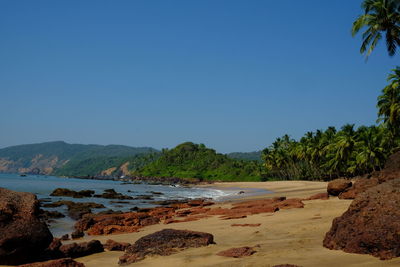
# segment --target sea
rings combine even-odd
[[[22,176],[18,174],[10,174],[0,173],[0,187],[21,192],[28,192],[36,194],[38,199],[42,199],[48,202],[53,202],[61,200],[69,200],[75,202],[93,202],[102,204],[107,208],[103,209],[92,209],[93,214],[104,210],[127,211],[134,207],[143,208],[158,206],[152,201],[193,199],[202,198],[208,198],[214,201],[222,201],[238,197],[241,188],[228,188],[224,189],[208,188],[192,186],[168,185],[158,185],[143,183],[131,183],[122,181],[110,180],[99,180],[70,178],[40,175],[30,175]],[[91,197],[87,198],[55,197],[49,195],[57,188],[66,188],[77,191],[82,190],[93,190],[98,194],[102,194],[105,189],[113,189],[117,192],[134,197],[148,195],[153,198],[150,200],[139,199],[131,200],[123,200],[124,203],[115,203],[118,199],[108,199]],[[67,216],[64,218],[54,219],[50,222],[49,227],[54,236],[58,237],[73,231],[74,220]],[[56,210],[66,215],[67,211],[66,205],[55,208],[42,208],[49,210]],[[249,194],[258,194],[265,193],[265,190],[254,190]],[[152,193],[157,191],[157,194]]]

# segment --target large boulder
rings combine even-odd
[[[68,197],[79,198],[92,197],[92,196],[95,192],[96,191],[90,190],[86,190],[76,191],[65,188],[57,188],[49,195],[52,196],[64,196]]]
[[[103,245],[97,240],[91,240],[93,241],[78,243],[74,243],[63,245],[59,248],[60,252],[66,257],[76,258],[85,256],[90,255],[95,253],[99,253],[104,251]]]
[[[327,190],[328,194],[333,196],[337,196],[348,188],[351,187],[352,183],[352,182],[346,179],[340,178],[341,179],[336,179],[328,183]]]
[[[46,224],[39,220],[39,202],[34,194],[28,193],[16,192],[2,188],[0,188],[0,264],[8,264],[12,265],[25,263],[35,261],[38,257],[49,245],[52,241],[53,237]]]
[[[207,233],[184,230],[165,229],[143,237],[139,239],[132,245],[126,249],[126,253],[122,256],[120,258],[119,264],[127,264],[139,261],[144,259],[146,255],[160,255],[165,256],[170,255],[186,248],[206,246],[214,243],[212,234]]]
[[[351,253],[368,254],[384,259],[388,259],[400,256],[400,179],[394,179],[371,188],[356,197],[346,212],[341,216],[334,219],[331,229],[326,235],[322,245],[330,249],[336,249]]]

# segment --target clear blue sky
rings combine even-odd
[[[360,1],[338,0],[271,1],[223,0],[179,1],[26,1],[2,0],[0,6],[0,147],[19,144],[58,140],[75,143],[120,144],[135,146],[172,147],[184,141],[203,143],[221,152],[261,150],[272,143],[276,138],[286,133],[297,139],[307,131],[350,123],[372,125],[376,119],[376,98],[386,83],[387,74],[399,61],[399,57],[389,58],[382,42],[367,62],[359,52],[360,38],[351,38],[350,29],[353,21],[361,12]]]

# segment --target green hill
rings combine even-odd
[[[195,144],[190,142],[186,142],[170,150],[164,149],[160,157],[155,161],[145,166],[139,170],[140,175],[147,176],[164,177],[197,178],[205,180],[242,181],[257,181],[261,180],[263,168],[261,164],[255,161],[246,161],[233,159],[225,155],[217,153],[215,150],[207,148],[202,144]]]

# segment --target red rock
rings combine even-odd
[[[336,179],[328,183],[327,190],[328,194],[333,196],[337,196],[342,192],[346,190],[347,188],[351,187],[352,183],[352,182],[346,179],[340,178],[342,179]]]
[[[2,188],[0,188],[0,264],[14,265],[29,262],[37,261],[39,256],[48,246],[52,242],[53,237],[45,223],[39,220],[39,202],[34,194],[28,193],[16,192]]]
[[[250,256],[256,252],[253,248],[249,247],[240,247],[238,248],[233,248],[217,253],[218,256],[230,257],[239,258],[243,257]]]
[[[350,188],[348,188],[343,192],[338,195],[339,199],[354,199],[358,194],[362,193],[367,190],[367,189],[375,186],[379,184],[379,180],[376,178],[367,179],[365,178],[361,178],[356,180]]]
[[[37,262],[23,265],[19,265],[19,267],[84,267],[86,266],[82,263],[77,262],[70,258],[62,258],[64,259],[59,259],[41,262]]]
[[[382,259],[388,259],[400,256],[400,179],[395,179],[371,188],[356,197],[346,212],[341,216],[335,219],[330,230],[326,235],[322,245],[330,249],[339,249],[350,253],[369,254]]]
[[[327,193],[320,193],[313,195],[303,200],[316,200],[320,199],[321,200],[325,200],[329,199],[329,194]]]
[[[125,251],[125,250],[130,244],[126,242],[117,242],[113,240],[110,239],[106,241],[106,243],[102,246],[106,249],[110,251]]]
[[[230,226],[236,227],[234,226],[249,227],[257,227],[261,225],[261,223],[256,223],[258,224],[233,224]]]
[[[208,233],[190,231],[184,230],[165,229],[143,237],[139,239],[132,245],[126,249],[126,253],[122,256],[120,258],[119,264],[127,264],[143,260],[148,255],[157,255],[166,256],[191,247],[197,247],[206,246],[213,243],[213,236]]]

